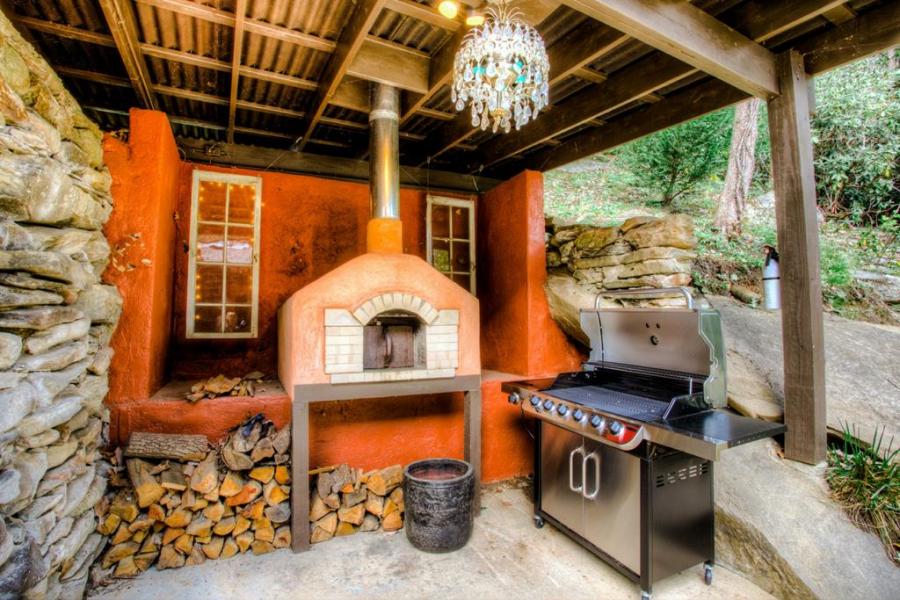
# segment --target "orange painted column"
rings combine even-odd
[[[551,317],[544,290],[546,280],[545,223],[543,208],[543,178],[540,172],[525,171],[486,193],[479,207],[479,264],[478,286],[482,312],[481,343],[483,368],[531,377],[544,376],[578,368],[583,358]]]
[[[110,265],[104,274],[104,279],[118,287],[123,297],[123,311],[111,344],[116,354],[110,368],[110,390],[107,402],[111,410],[111,435],[117,440],[118,416],[125,403],[150,397],[163,384],[171,329],[174,268],[175,212],[179,163],[178,152],[166,114],[160,112],[132,109],[130,115],[130,131],[127,143],[108,135],[104,138],[104,159],[112,177],[113,211],[104,230],[113,251]]]

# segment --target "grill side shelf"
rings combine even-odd
[[[652,442],[677,449],[698,456],[712,460],[718,460],[720,452],[725,449],[778,435],[786,431],[785,425],[731,414],[720,410],[710,410],[665,421],[660,421],[647,424],[648,437]]]

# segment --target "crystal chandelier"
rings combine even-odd
[[[484,24],[469,30],[455,56],[452,99],[458,112],[470,104],[472,126],[486,130],[490,124],[495,133],[501,128],[508,134],[513,123],[517,130],[534,118],[548,103],[549,62],[543,40],[534,28],[521,21],[518,11],[510,9],[507,0],[499,0],[496,5],[488,8]]]

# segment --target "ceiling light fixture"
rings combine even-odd
[[[442,0],[438,6],[438,11],[445,17],[449,19],[456,19],[459,9],[459,4],[454,0]]]
[[[486,130],[490,124],[495,134],[501,127],[508,134],[513,124],[517,130],[534,118],[548,104],[549,78],[549,63],[544,43],[537,30],[521,21],[520,12],[509,9],[508,0],[500,0],[487,9],[485,23],[470,30],[466,35],[455,57],[453,78],[452,99],[458,112],[470,104],[472,126]]]

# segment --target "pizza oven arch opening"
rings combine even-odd
[[[363,370],[382,369],[422,368],[426,367],[427,345],[424,324],[416,314],[406,311],[396,310],[379,313],[363,327]]]

